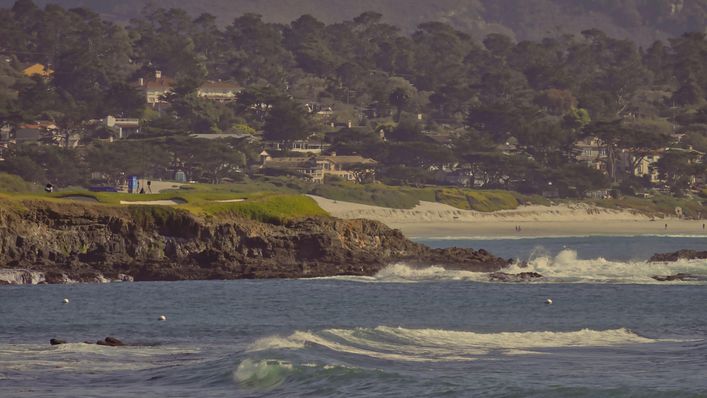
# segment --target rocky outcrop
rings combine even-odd
[[[692,259],[707,259],[707,251],[684,250],[680,250],[675,252],[669,253],[657,253],[652,256],[649,260],[651,262],[672,262],[677,261],[681,259],[691,260]]]
[[[2,279],[26,284],[28,272],[32,282],[65,283],[69,281],[92,282],[132,279],[136,281],[259,278],[299,278],[341,275],[371,276],[390,263],[404,261],[421,265],[437,264],[457,269],[491,272],[508,265],[508,261],[481,250],[459,249],[432,249],[406,239],[401,232],[374,221],[327,218],[302,219],[281,224],[269,224],[241,218],[219,217],[196,217],[186,211],[148,206],[114,207],[82,203],[24,202],[25,210],[16,211],[0,206],[0,268],[13,269],[2,271],[15,276]]]
[[[489,274],[489,280],[493,282],[530,282],[535,281],[544,277],[540,274],[535,272],[524,272],[513,274],[502,272],[494,272]]]
[[[699,281],[707,281],[707,276],[701,275],[695,275],[683,273],[679,273],[674,275],[657,275],[652,277],[653,279],[661,282],[678,281],[692,281],[690,282]]]

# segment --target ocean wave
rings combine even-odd
[[[319,332],[297,331],[286,337],[268,337],[257,340],[246,351],[250,353],[269,351],[278,351],[284,348],[291,350],[300,350],[312,347],[321,347],[339,353],[362,356],[384,360],[411,362],[452,362],[477,360],[489,354],[516,355],[536,354],[548,349],[568,347],[601,347],[674,341],[642,337],[624,328],[600,331],[587,329],[570,332],[511,332],[489,333],[428,329],[410,329],[398,327],[379,326],[375,328],[335,329],[327,329]]]
[[[544,276],[543,282],[584,283],[600,283],[663,284],[667,282],[659,282],[651,277],[658,275],[673,275],[681,273],[707,277],[707,260],[702,259],[692,260],[680,260],[673,262],[621,261],[612,261],[599,257],[592,259],[578,259],[576,250],[565,249],[554,256],[538,255],[525,264],[517,263],[503,271],[509,273],[536,272]],[[687,283],[685,282],[675,281],[674,283]]]
[[[702,259],[692,260],[681,260],[673,262],[623,261],[612,261],[599,257],[592,259],[578,259],[576,251],[568,249],[563,250],[554,256],[539,248],[531,253],[528,263],[517,262],[501,271],[508,273],[535,272],[541,274],[542,278],[535,279],[532,283],[604,283],[627,284],[705,284],[705,281],[686,282],[682,281],[660,282],[654,279],[653,276],[664,276],[682,273],[707,278],[707,260]],[[489,273],[446,269],[442,264],[422,268],[410,266],[405,263],[396,263],[388,266],[372,277],[364,277],[346,276],[321,278],[356,282],[379,283],[409,283],[439,281],[456,281],[489,282]]]

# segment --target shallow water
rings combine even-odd
[[[484,274],[447,272],[440,268],[413,270],[401,263],[372,278],[336,278],[312,280],[226,281],[77,285],[12,286],[0,288],[0,397],[282,397],[305,396],[363,397],[378,396],[591,397],[601,396],[690,397],[707,396],[707,286],[703,283],[650,284],[648,272],[686,268],[707,274],[707,261],[655,266],[643,262],[659,243],[651,239],[633,238],[624,244],[643,248],[644,256],[613,255],[612,240],[590,237],[579,246],[567,238],[514,246],[514,242],[452,242],[460,246],[505,248],[507,258],[526,251],[533,269],[543,269],[548,278],[540,283],[510,285],[484,282]],[[114,348],[79,343],[111,335],[138,346]],[[692,239],[672,242],[681,248],[700,249],[706,242]],[[54,336],[74,343],[51,347],[47,341]],[[553,298],[554,304],[544,305],[545,298]],[[166,322],[156,320],[164,313]]]

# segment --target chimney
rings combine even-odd
[[[144,78],[140,77],[142,78],[139,78],[138,82],[140,87],[143,87],[144,85]]]
[[[155,71],[155,78],[157,79],[161,79],[162,77],[162,72],[160,70],[156,70],[158,71]]]

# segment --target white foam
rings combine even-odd
[[[103,372],[111,372],[117,370],[141,370],[165,365],[165,358],[188,354],[195,354],[201,352],[193,348],[157,346],[151,347],[134,346],[112,347],[81,343],[70,343],[53,346],[28,344],[14,344],[0,345],[0,369],[10,369],[18,371],[28,371],[46,369],[69,370]]]
[[[249,351],[260,351],[277,350],[283,347],[302,349],[310,345],[320,346],[338,352],[387,360],[413,362],[430,362],[471,361],[493,352],[499,352],[505,355],[520,355],[536,353],[532,350],[568,347],[610,346],[653,343],[672,340],[657,340],[640,336],[624,328],[611,330],[599,331],[586,329],[570,332],[517,332],[483,333],[429,329],[409,329],[398,327],[379,326],[373,329],[368,328],[346,329],[329,329],[318,332],[308,332],[298,331],[287,337],[270,337],[258,340],[249,347]],[[284,345],[283,340],[290,342]]]
[[[509,273],[534,272],[540,273],[544,277],[533,281],[533,283],[606,283],[629,284],[705,284],[707,281],[694,281],[690,282],[680,281],[661,282],[651,278],[655,276],[664,276],[684,273],[707,278],[707,259],[681,260],[674,262],[620,261],[611,261],[600,257],[586,260],[577,258],[576,251],[567,249],[563,250],[553,257],[544,250],[536,249],[531,255],[531,260],[526,264],[514,264],[501,271]],[[441,265],[419,268],[410,266],[404,263],[397,263],[387,266],[372,277],[331,277],[327,279],[374,283],[410,283],[432,281],[460,281],[489,282],[489,273],[446,269]]]
[[[702,259],[692,260],[680,260],[673,262],[621,261],[611,261],[600,257],[593,259],[585,260],[577,258],[577,251],[567,249],[560,252],[553,257],[545,255],[532,259],[525,267],[517,263],[503,271],[508,273],[531,272],[537,272],[544,276],[544,282],[587,283],[620,283],[643,284],[665,284],[652,279],[653,276],[671,275],[683,273],[701,276],[707,276],[707,260]],[[685,283],[687,282],[675,281],[673,283]]]

